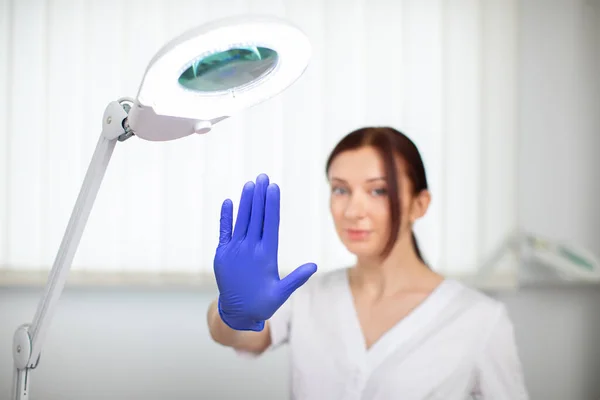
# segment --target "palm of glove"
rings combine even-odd
[[[233,206],[231,200],[225,200],[222,204],[220,226],[220,237],[214,260],[214,270],[219,292],[219,312],[223,321],[233,329],[261,331],[265,321],[270,318],[295,290],[305,283],[316,270],[316,265],[311,263],[302,265],[282,280],[279,276],[277,260],[280,207],[280,192],[276,184],[270,184],[267,175],[259,175],[256,184],[249,182],[243,187],[235,228],[232,233]]]
[[[215,268],[217,284],[219,289],[221,302],[220,303],[223,314],[244,315],[253,320],[267,320],[281,304],[277,304],[277,286],[279,282],[278,267],[276,261],[276,255],[270,254],[267,248],[260,243],[253,243],[250,239],[221,247],[217,251],[215,259]]]

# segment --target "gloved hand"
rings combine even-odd
[[[243,188],[234,230],[232,235],[233,204],[228,198],[222,203],[219,242],[214,259],[214,270],[219,293],[218,308],[222,321],[233,329],[240,330],[262,331],[265,323],[296,289],[303,285],[318,268],[314,263],[308,263],[299,267],[281,280],[279,275],[277,258],[278,254],[278,240],[280,216],[280,192],[277,184],[270,184],[268,176],[261,173],[255,183],[247,182]]]

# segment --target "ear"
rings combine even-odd
[[[428,209],[429,205],[431,201],[431,193],[427,190],[423,190],[418,194],[414,197],[411,212],[411,223],[413,223],[417,220],[423,217],[426,213]]]

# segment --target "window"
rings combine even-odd
[[[2,2],[0,12],[0,55],[0,88],[0,266],[19,271],[48,270],[52,264],[101,128],[102,114],[107,103],[122,96],[134,96],[147,61],[163,43],[186,28],[233,12],[276,13],[296,23],[311,37],[315,57],[302,79],[282,95],[217,125],[211,133],[166,143],[147,142],[135,137],[117,145],[74,262],[73,269],[104,273],[123,272],[212,274],[212,260],[218,237],[219,210],[223,198],[232,197],[236,208],[243,183],[266,171],[282,188],[280,267],[284,273],[307,261],[316,261],[322,270],[344,266],[353,260],[337,239],[328,211],[328,191],[324,171],[325,158],[336,142],[349,131],[365,125],[391,125],[413,138],[424,156],[433,198],[430,211],[415,228],[421,247],[432,267],[449,274],[469,274],[515,228],[516,42],[516,1],[373,1],[317,2],[289,1],[237,2],[244,9],[230,10],[227,2],[196,1],[180,7],[166,1],[142,2],[101,1],[83,2],[65,0],[58,2]]]

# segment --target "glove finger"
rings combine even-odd
[[[281,297],[284,301],[296,290],[308,281],[308,280],[317,270],[317,265],[313,263],[304,264],[297,268],[284,278],[280,282],[280,293]]]
[[[257,241],[261,238],[263,229],[265,206],[266,191],[269,184],[269,177],[265,174],[261,174],[257,177],[252,204],[252,209],[250,218],[250,222],[246,236],[251,239]]]
[[[273,183],[268,185],[266,192],[265,209],[264,223],[262,241],[265,247],[269,253],[275,252],[276,253],[278,249],[279,228],[280,222],[280,190],[277,184]]]
[[[251,214],[252,206],[252,200],[255,187],[254,182],[247,182],[243,187],[238,211],[236,219],[235,226],[232,238],[236,240],[241,240],[246,236]]]
[[[222,204],[220,218],[220,225],[219,246],[226,245],[231,240],[232,230],[233,206],[231,199],[226,199]]]

